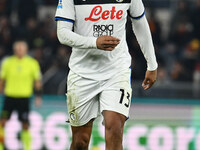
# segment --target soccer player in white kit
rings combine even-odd
[[[132,93],[130,79],[131,72],[130,68],[131,62],[131,57],[129,53],[126,41],[125,26],[127,19],[127,15],[131,16],[132,27],[145,58],[147,62],[147,71],[142,85],[145,90],[149,89],[152,86],[156,79],[157,73],[157,64],[151,36],[148,24],[145,16],[145,12],[143,4],[141,0],[60,0],[58,6],[55,19],[57,22],[57,30],[58,38],[61,43],[72,47],[72,52],[69,63],[70,71],[67,83],[67,103],[69,115],[69,120],[72,130],[72,142],[70,150],[87,150],[91,134],[93,121],[100,113],[104,116],[106,150],[123,150],[122,141],[124,124],[129,115],[129,111]]]

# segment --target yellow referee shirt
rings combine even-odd
[[[17,98],[21,98],[30,97],[33,93],[34,85],[34,81],[36,80],[40,80],[41,78],[40,68],[38,63],[36,60],[29,56],[25,56],[21,59],[15,56],[12,56],[7,58],[2,62],[0,76],[1,79],[5,80],[5,88],[4,92],[6,96]]]

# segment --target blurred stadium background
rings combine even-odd
[[[144,0],[148,19],[154,42],[159,65],[157,82],[151,90],[144,92],[141,86],[146,67],[145,61],[133,34],[131,30],[130,21],[127,25],[127,40],[133,60],[132,66],[133,70],[132,78],[133,96],[130,117],[126,125],[124,137],[124,150],[200,150],[200,0]],[[32,112],[30,116],[33,141],[32,146],[34,150],[68,150],[71,139],[70,127],[65,123],[67,118],[65,101],[66,79],[69,69],[67,65],[71,51],[71,48],[59,44],[56,34],[56,24],[54,21],[54,16],[57,4],[57,0],[0,0],[0,62],[5,57],[12,54],[12,44],[15,39],[20,38],[25,38],[28,42],[30,47],[29,54],[39,61],[43,77],[43,86],[44,92],[42,108],[36,108],[32,104]],[[13,114],[11,119],[6,126],[6,144],[8,149],[13,150],[19,150],[21,145],[17,138],[17,134],[21,127],[17,119],[16,114]],[[100,118],[95,123],[90,147],[94,150],[104,150],[104,131]],[[2,97],[1,95],[0,108],[2,105]]]

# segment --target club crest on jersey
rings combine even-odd
[[[58,9],[60,8],[61,10],[63,8],[62,1],[63,0],[59,0]]]
[[[122,0],[116,0],[116,2],[120,2],[119,3],[124,1]]]

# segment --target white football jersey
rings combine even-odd
[[[56,21],[60,20],[69,22],[74,23],[74,32],[80,35],[90,37],[97,37],[105,35],[112,36],[120,39],[120,44],[112,51],[105,51],[97,49],[83,49],[73,48],[69,64],[70,69],[77,74],[83,77],[92,79],[97,80],[104,80],[108,79],[114,75],[128,69],[131,64],[131,57],[128,51],[126,40],[126,35],[125,26],[126,28],[127,15],[129,14],[131,18],[137,19],[141,18],[144,14],[144,8],[143,4],[141,0],[60,0],[58,6],[55,19]]]

